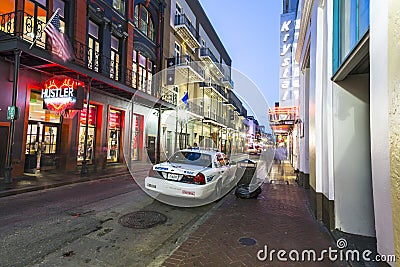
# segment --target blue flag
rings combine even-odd
[[[184,102],[186,106],[187,104],[188,106],[188,92],[186,92],[186,93],[182,99],[182,102]]]

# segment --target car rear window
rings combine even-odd
[[[169,160],[170,163],[187,164],[199,166],[207,167],[211,165],[212,161],[211,155],[201,153],[197,152],[176,152]]]

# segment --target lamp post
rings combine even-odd
[[[9,118],[10,122],[10,134],[9,143],[7,149],[7,154],[5,170],[5,180],[8,184],[12,182],[12,159],[14,140],[15,122],[16,118],[19,114],[18,115],[18,110],[16,106],[16,102],[18,90],[19,69],[20,65],[20,59],[22,51],[18,49],[14,49],[14,60],[15,58],[14,67],[13,85],[12,100],[12,105],[8,108],[14,111]]]

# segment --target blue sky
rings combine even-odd
[[[221,0],[200,0],[201,3],[213,26],[232,59],[232,66],[250,78],[260,89],[271,107],[275,102],[279,100],[279,69],[280,59],[279,55],[280,33],[280,15],[282,12],[282,0],[263,0],[243,1]],[[266,115],[263,111],[267,112],[268,108],[263,108],[264,104],[254,103],[249,96],[240,94],[250,105],[257,115],[259,120],[264,124],[267,119]],[[240,87],[236,90],[240,93]]]

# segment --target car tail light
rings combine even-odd
[[[149,170],[148,176],[150,177],[159,178],[163,178],[161,174],[157,171],[152,168]]]
[[[194,178],[193,180],[195,184],[197,184],[201,185],[205,184],[205,178],[204,174],[200,173],[198,173]]]

